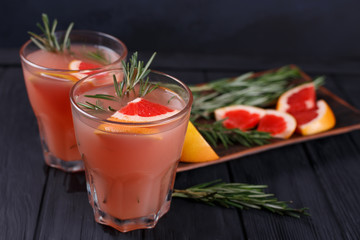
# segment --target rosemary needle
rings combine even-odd
[[[264,209],[280,215],[286,215],[298,218],[302,215],[309,215],[307,208],[295,209],[288,206],[288,202],[280,201],[275,198],[273,194],[269,194],[264,192],[266,185],[253,185],[242,183],[225,183],[219,180],[213,181],[193,186],[184,190],[174,189],[172,196],[175,197],[191,199],[214,206],[218,205],[229,208],[230,207],[234,207],[242,210],[250,208],[257,209]]]

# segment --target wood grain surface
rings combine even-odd
[[[181,189],[207,181],[218,179],[230,182],[242,182],[268,185],[267,191],[275,194],[280,200],[291,201],[292,207],[308,207],[311,216],[298,219],[257,210],[242,210],[214,207],[183,199],[173,199],[170,211],[162,218],[154,229],[146,230],[138,230],[124,234],[105,226],[95,223],[92,210],[88,202],[83,173],[71,174],[47,167],[43,161],[36,120],[34,116],[27,97],[20,64],[16,59],[17,51],[0,51],[0,162],[0,239],[171,239],[360,239],[360,137],[359,130],[293,144],[245,156],[226,162],[178,173],[176,177],[175,188]],[[198,55],[184,55],[164,56],[158,55],[155,69],[169,73],[189,84],[211,81],[219,77],[233,76],[251,70],[266,70],[271,60],[253,61],[246,61],[231,55],[229,59],[237,59],[238,66],[223,63],[224,58],[210,58]],[[355,107],[360,109],[360,72],[342,63],[330,65],[332,66],[306,63],[304,70],[312,76],[320,74],[327,76],[325,88]],[[358,120],[358,114],[344,116],[347,112],[338,111],[341,126]]]

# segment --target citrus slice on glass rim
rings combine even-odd
[[[279,111],[292,113],[293,112],[304,111],[315,108],[316,102],[316,91],[314,83],[311,82],[309,83],[302,84],[287,91],[282,94],[278,99],[276,109]]]
[[[297,125],[296,122],[295,118],[291,115],[285,112],[282,112],[274,110],[266,110],[264,115],[260,120],[257,129],[259,131],[271,133],[272,137],[286,139],[291,137],[295,130]]]
[[[220,120],[224,119],[223,124],[227,129],[237,128],[241,130],[247,130],[255,127],[259,122],[261,118],[266,114],[264,109],[252,106],[240,105],[235,105],[216,109],[214,112],[216,120]]]
[[[160,120],[171,116],[176,114],[179,110],[174,110],[160,104],[149,101],[142,98],[136,98],[128,103],[128,104],[116,112],[110,117],[107,120],[115,122],[124,123],[143,123]],[[153,134],[159,131],[153,127],[131,126],[116,124],[107,123],[105,124],[101,124],[97,129],[105,132],[116,133],[128,133],[149,134]]]
[[[334,127],[336,123],[336,119],[333,112],[327,103],[323,100],[318,100],[314,109],[292,113],[296,120],[298,125],[296,131],[303,135],[310,135],[326,131]]]

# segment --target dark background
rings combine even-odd
[[[273,58],[298,59],[341,60],[356,60],[360,58],[360,1],[350,0],[261,0],[254,1],[236,0],[181,0],[176,1],[164,0],[151,1],[147,0],[121,0],[55,1],[43,0],[37,1],[14,0],[3,2],[0,11],[0,48],[18,48],[28,39],[27,30],[39,32],[34,24],[41,21],[41,13],[47,12],[51,19],[57,18],[59,22],[59,29],[65,29],[71,21],[75,22],[75,28],[102,31],[115,36],[123,40],[130,50],[208,54],[234,54],[253,57],[258,56]]]

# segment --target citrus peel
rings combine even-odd
[[[327,103],[323,100],[318,100],[316,104],[317,108],[313,111],[315,111],[317,116],[313,119],[310,121],[305,123],[298,126],[297,131],[303,135],[310,135],[326,131],[334,127],[336,123],[336,119],[334,114],[333,112]],[[294,114],[295,118],[297,117],[296,113],[295,115]]]

